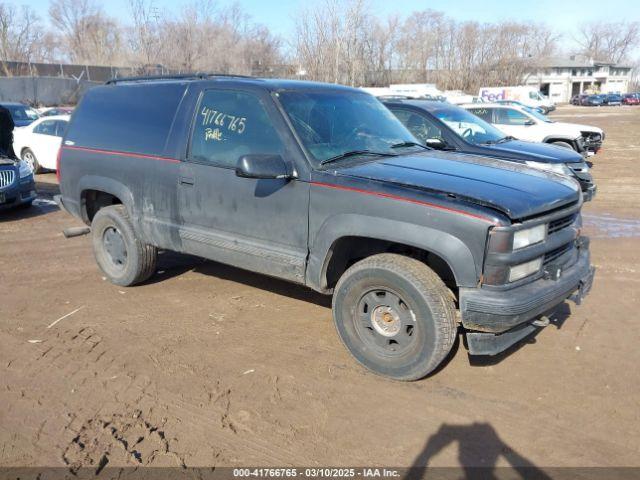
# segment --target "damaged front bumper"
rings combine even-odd
[[[496,355],[545,326],[538,318],[569,298],[579,304],[591,289],[596,269],[590,264],[589,248],[580,249],[577,262],[562,272],[558,279],[540,279],[512,290],[499,292],[485,291],[481,288],[460,290],[460,306],[463,326],[467,329],[466,336],[469,353],[473,355]]]

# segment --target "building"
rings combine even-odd
[[[525,85],[538,87],[541,92],[557,103],[564,103],[569,102],[572,96],[584,93],[627,93],[632,77],[632,67],[620,65],[614,63],[580,59],[576,57],[568,58],[548,58],[539,62],[534,70],[525,77]]]

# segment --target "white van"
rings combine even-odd
[[[545,114],[551,111],[555,110],[555,105],[551,100],[540,93],[535,87],[527,86],[511,86],[509,87],[482,87],[479,91],[479,96],[486,102],[506,102],[511,101],[518,102],[523,105],[534,108],[540,108]]]

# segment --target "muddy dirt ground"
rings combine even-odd
[[[54,174],[38,175],[41,200],[30,210],[2,214],[0,218],[1,297],[0,306],[0,466],[89,466],[107,460],[109,466],[354,465],[435,465],[640,466],[639,302],[640,230],[640,107],[605,108],[565,107],[552,115],[558,119],[600,126],[608,132],[604,150],[593,159],[599,194],[585,209],[586,230],[592,237],[592,259],[598,269],[594,289],[581,307],[566,302],[554,316],[554,323],[532,340],[494,359],[470,359],[459,341],[444,369],[416,383],[398,383],[380,378],[359,368],[342,346],[332,326],[330,300],[298,286],[194,258],[163,253],[158,274],[146,285],[124,289],[105,282],[94,261],[89,236],[66,240],[60,230],[80,224],[49,202],[57,188]]]

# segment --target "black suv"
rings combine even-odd
[[[359,90],[329,84],[221,76],[198,76],[170,79],[134,79],[114,81],[88,91],[75,112],[63,141],[59,167],[63,207],[90,225],[97,264],[113,283],[126,286],[146,281],[155,271],[158,248],[185,252],[295,282],[333,296],[334,323],[344,344],[360,363],[379,374],[402,380],[417,380],[435,369],[449,353],[461,324],[471,354],[495,354],[546,324],[537,318],[569,297],[580,299],[589,290],[593,277],[587,238],[580,236],[582,195],[575,181],[512,163],[426,149],[377,99]]]
[[[535,168],[569,176],[579,181],[586,202],[595,196],[596,188],[589,168],[583,156],[573,150],[543,143],[522,141],[507,136],[492,125],[463,108],[447,103],[408,99],[396,99],[383,102],[420,141],[432,148],[484,156],[523,163]]]

